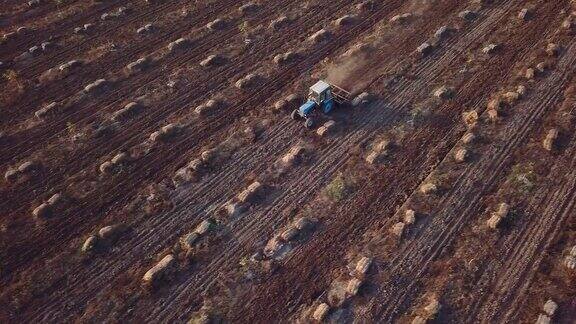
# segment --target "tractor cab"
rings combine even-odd
[[[313,121],[310,116],[317,108],[321,108],[322,112],[326,114],[333,110],[336,102],[342,103],[347,100],[349,93],[346,91],[330,84],[324,81],[320,80],[312,86],[310,88],[307,101],[299,107],[299,109],[293,111],[291,115],[292,119],[296,119],[300,117],[305,119],[304,125],[307,129],[313,126]]]

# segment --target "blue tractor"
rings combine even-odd
[[[312,86],[311,85],[307,101],[291,113],[291,118],[295,120],[299,118],[304,118],[304,127],[309,128],[314,126],[314,121],[311,116],[317,108],[321,109],[323,113],[327,114],[332,111],[337,104],[340,105],[348,101],[350,96],[349,92],[334,85],[333,85],[321,80]]]

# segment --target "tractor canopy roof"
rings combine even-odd
[[[310,87],[310,91],[315,93],[320,94],[322,93],[331,87],[327,82],[321,80],[319,81]]]

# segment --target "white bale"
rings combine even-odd
[[[389,21],[391,23],[397,23],[401,24],[406,22],[408,19],[412,17],[412,14],[410,13],[404,13],[406,14],[401,14],[393,16]]]
[[[337,26],[345,26],[350,25],[355,22],[355,17],[352,15],[346,15],[339,18],[335,22]]]
[[[110,161],[114,164],[120,164],[128,162],[129,158],[128,154],[124,152],[121,152],[114,156],[112,160]]]
[[[496,212],[496,216],[497,215],[502,218],[506,218],[507,214],[508,215],[510,208],[510,206],[506,203],[500,203]]]
[[[354,107],[356,107],[360,105],[363,105],[369,102],[371,98],[370,94],[367,92],[363,92],[357,96],[351,101],[351,105]]]
[[[169,269],[175,262],[174,256],[171,254],[165,255],[165,257],[149,270],[145,274],[143,277],[143,281],[149,283],[153,283],[166,273]]]
[[[200,62],[200,65],[204,67],[212,66],[217,65],[220,60],[221,60],[220,56],[213,54],[211,55],[210,55],[205,59]]]
[[[440,40],[447,36],[450,33],[451,29],[447,26],[442,26],[435,32],[434,37],[439,40]]]
[[[170,52],[171,52],[185,48],[188,44],[188,40],[185,38],[180,38],[170,43],[169,43],[167,47]]]

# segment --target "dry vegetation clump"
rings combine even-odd
[[[339,202],[345,199],[351,191],[350,185],[349,184],[342,173],[338,173],[329,184],[325,187],[324,192],[327,198],[335,202]]]

